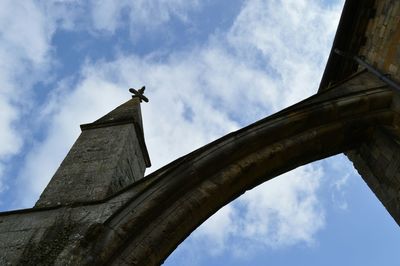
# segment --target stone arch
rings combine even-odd
[[[88,233],[91,237],[90,243],[80,243],[64,255],[81,264],[94,265],[108,264],[115,265],[158,265],[196,228],[219,209],[248,190],[278,175],[305,164],[356,148],[363,142],[367,141],[373,127],[392,124],[393,114],[391,110],[392,92],[383,86],[378,88],[329,90],[322,92],[284,110],[237,131],[229,134],[175,161],[146,177],[132,188],[135,192],[129,201],[118,210],[104,223],[90,229]],[[122,198],[126,191],[117,196]]]

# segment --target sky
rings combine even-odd
[[[316,93],[329,53],[344,1],[340,0],[162,0],[81,1],[69,0],[39,1],[23,1],[1,0],[0,7],[0,211],[32,207],[79,134],[79,124],[92,122],[130,98],[128,88],[146,86],[146,94],[151,102],[142,105],[145,136],[153,166],[145,173],[150,173],[175,159],[224,135],[254,122]],[[192,233],[165,261],[165,265],[399,265],[400,229],[343,154],[301,167],[260,185],[224,207]]]

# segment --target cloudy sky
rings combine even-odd
[[[130,98],[128,88],[146,85],[150,103],[142,105],[146,140],[153,165],[148,174],[170,161],[230,132],[259,120],[316,92],[328,56],[344,0],[165,0],[77,1],[72,0],[36,1],[14,1],[1,0],[0,6],[0,207],[2,211],[32,206],[79,134],[79,125],[93,121]],[[222,209],[194,232],[166,261],[167,265],[397,265],[400,229],[343,155],[339,155],[294,170],[256,188]]]

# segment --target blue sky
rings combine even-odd
[[[316,92],[330,49],[344,1],[279,0],[221,1],[201,0],[69,1],[0,1],[0,207],[1,211],[32,206],[79,134],[79,125],[93,121],[129,98],[128,88],[146,85],[150,103],[142,106],[146,140],[153,165],[147,174],[172,160],[232,131],[263,118]],[[302,167],[257,187],[222,209],[191,234],[166,261],[166,265],[397,265],[400,229],[342,154]]]

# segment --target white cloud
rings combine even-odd
[[[348,208],[348,204],[346,200],[344,186],[347,185],[350,174],[344,174],[335,182],[333,182],[332,187],[333,192],[332,190],[331,198],[333,202],[339,209],[343,210],[347,210]]]
[[[324,225],[324,216],[319,202],[316,196],[316,192],[319,186],[323,173],[321,168],[314,165],[309,165],[297,169],[264,184],[254,189],[251,193],[247,193],[239,200],[239,204],[243,205],[247,210],[244,217],[243,230],[245,238],[253,239],[270,246],[282,246],[289,245],[300,242],[312,243],[314,234]]]
[[[214,256],[218,255],[232,247],[230,244],[233,236],[236,237],[240,235],[240,233],[238,230],[238,219],[239,215],[238,210],[234,208],[232,204],[229,204],[220,209],[217,214],[211,217],[200,227],[194,232],[193,237],[195,241],[202,242],[206,242],[199,245],[201,247],[207,247],[207,253],[208,253]]]
[[[35,199],[46,185],[59,162],[65,154],[78,134],[77,124],[90,122],[109,111],[129,97],[127,90],[132,84],[148,86],[146,91],[151,103],[142,105],[146,137],[153,164],[151,171],[207,143],[236,129],[240,126],[235,120],[240,119],[253,121],[270,111],[275,99],[275,84],[262,70],[252,68],[244,62],[240,62],[218,46],[207,46],[202,49],[197,48],[191,52],[173,54],[163,63],[154,58],[141,58],[134,56],[122,56],[111,62],[88,63],[81,73],[82,79],[70,94],[61,89],[56,90],[54,98],[59,100],[55,103],[51,101],[45,109],[44,115],[51,121],[47,139],[31,151],[35,163],[30,163],[30,156],[21,176],[29,178],[35,185],[23,180],[22,184],[28,184],[22,189],[28,189]],[[46,169],[50,169],[45,175],[41,165],[47,165]],[[46,158],[46,154],[53,154],[51,158]],[[271,90],[259,90],[265,87]],[[57,91],[64,96],[57,96]],[[33,201],[31,197],[27,202]],[[26,190],[22,194],[27,195]]]
[[[345,211],[348,209],[349,205],[347,201],[347,197],[346,194],[351,178],[357,175],[354,171],[352,163],[343,155],[339,155],[334,158],[326,160],[325,164],[325,168],[327,168],[330,173],[330,175],[326,177],[329,179],[330,191],[331,195],[331,200],[334,207],[340,210]]]
[[[120,27],[130,24],[131,28],[131,33],[135,34],[143,31],[143,29],[155,28],[169,21],[171,17],[175,17],[184,22],[188,20],[187,13],[199,7],[200,2],[196,0],[192,1],[180,0],[161,1],[153,0],[118,1],[107,0],[105,1],[92,1],[91,11],[91,16],[93,24],[95,30],[106,31],[113,33]]]
[[[0,49],[0,101],[2,109],[0,116],[0,137],[2,141],[0,148],[0,158],[16,153],[20,148],[22,140],[15,127],[15,123],[20,114],[20,110],[16,106],[18,103],[25,102],[23,96],[30,97],[29,90],[35,71],[40,71],[47,59],[48,47],[48,37],[43,17],[40,11],[31,2],[27,1],[15,3],[14,1],[2,1],[0,4]]]
[[[265,248],[280,248],[299,243],[314,244],[314,234],[324,227],[325,219],[324,212],[321,205],[316,196],[323,172],[321,167],[311,165],[307,165],[285,174],[263,184],[246,193],[232,204],[224,207],[201,226],[192,236],[191,243],[195,243],[198,249],[203,249],[212,255],[219,255],[225,251],[235,256],[245,258]]]
[[[339,6],[324,10],[318,1],[267,1],[255,0],[244,2],[243,8],[228,33],[213,34],[208,41],[184,52],[173,52],[166,58],[161,59],[154,55],[146,57],[125,54],[117,57],[110,62],[88,62],[77,75],[82,79],[76,84],[68,83],[68,78],[61,82],[38,117],[40,121],[49,121],[46,137],[32,148],[20,173],[18,193],[25,196],[23,201],[15,204],[19,207],[32,205],[79,133],[78,124],[91,122],[128,98],[127,87],[146,85],[150,104],[142,104],[146,138],[153,165],[153,170],[192,150],[205,144],[212,140],[281,108],[302,99],[315,92],[326,60],[339,15]],[[306,166],[265,184],[244,195],[237,203],[225,207],[202,227],[197,235],[213,244],[217,255],[228,247],[227,241],[234,236],[251,248],[256,243],[263,247],[283,247],[299,243],[312,244],[316,233],[324,226],[324,213],[316,197],[322,173],[321,169],[315,166]],[[170,1],[94,2],[91,17],[94,30],[114,33],[119,28],[130,24],[133,30],[145,23],[148,31],[170,20],[173,15],[184,21],[188,19],[187,13],[200,5],[197,1]],[[9,37],[9,45],[25,51],[21,57],[35,64],[46,64],[50,50],[49,41],[54,30],[46,24],[57,19],[48,15],[46,20],[35,18],[40,29],[33,31],[43,40],[33,42],[36,48],[24,48],[19,38],[13,45],[13,37]],[[19,115],[17,109],[8,104],[16,113],[9,112],[6,132],[12,132],[11,136],[16,136],[10,125]],[[57,27],[66,27],[71,30],[76,21],[66,19]],[[247,256],[239,253],[239,248],[233,247],[237,256]],[[15,83],[11,82],[12,89],[16,89]],[[124,11],[129,19],[124,21]],[[12,77],[11,72],[7,72],[6,77]],[[68,85],[73,86],[73,90],[67,90]],[[11,98],[4,98],[7,103]]]
[[[32,111],[33,103],[31,100],[35,94],[32,90],[34,84],[40,79],[47,79],[44,74],[51,63],[50,56],[51,51],[50,40],[54,28],[52,21],[47,21],[44,13],[31,1],[0,1],[0,104],[1,108],[0,117],[0,137],[1,141],[0,150],[0,168],[5,168],[0,175],[0,185],[3,181],[6,170],[5,165],[11,156],[19,152],[23,144],[23,128],[26,123],[19,121],[21,117]]]
[[[56,30],[66,29],[71,30],[87,28],[87,19],[82,19],[85,14],[83,4],[76,1],[40,1],[36,2],[30,1],[17,2],[13,1],[1,1],[0,7],[0,104],[2,108],[0,116],[0,137],[2,141],[0,148],[0,167],[23,147],[23,139],[32,137],[25,126],[33,126],[32,120],[42,123],[50,118],[58,118],[55,114],[65,107],[60,107],[52,101],[45,106],[38,107],[34,99],[38,97],[49,97],[50,101],[59,98],[59,91],[47,93],[34,90],[38,82],[47,83],[52,77],[51,66],[55,64],[59,58],[55,58],[51,41]],[[50,125],[49,138],[41,143],[36,143],[27,157],[27,164],[21,171],[22,180],[32,179],[24,186],[31,185],[32,196],[27,196],[22,206],[32,205],[32,201],[47,182],[49,175],[55,168],[55,163],[48,164],[44,158],[52,153],[59,154],[58,150],[65,150],[68,145],[55,144],[52,138],[53,130]],[[184,19],[185,11],[195,6],[194,2],[190,5],[183,1],[176,1],[154,6],[156,14],[147,14],[159,19],[157,25],[167,21],[170,14]],[[150,7],[150,2],[130,2],[132,12],[140,12],[134,8]],[[37,159],[44,164],[40,167],[32,161]],[[30,123],[22,123],[21,118],[30,119]],[[62,159],[56,156],[50,156],[50,162],[55,158]],[[67,96],[66,89],[62,90],[63,96]],[[70,129],[64,132],[75,132],[76,137],[76,131]],[[0,175],[0,181],[4,180],[4,176]],[[60,101],[61,104],[67,104],[67,101]],[[42,156],[35,156],[37,151]],[[100,16],[96,20],[103,20]],[[64,122],[68,121],[66,116]],[[164,7],[168,7],[166,12]],[[20,179],[18,184],[22,184]]]
[[[10,1],[2,1],[2,5],[0,13],[0,23],[2,31],[1,37],[2,41],[2,49],[6,50],[8,54],[20,60],[29,60],[28,63],[35,65],[42,65],[46,59],[49,47],[49,43],[48,43],[52,33],[51,24],[46,23],[44,14],[42,12],[33,2],[29,1],[20,2]],[[7,68],[11,62],[8,61],[3,67]],[[21,62],[14,62],[13,67],[17,64]],[[17,67],[21,67],[22,64]]]
[[[331,41],[339,19],[341,5],[334,6],[329,9],[323,9],[320,2],[312,1],[256,1],[247,1],[227,36],[227,42],[236,48],[236,63],[251,62],[256,66],[267,65],[266,70],[272,81],[268,86],[260,87],[272,94],[270,102],[262,97],[263,102],[276,110],[294,103],[312,94],[316,91],[331,45]],[[321,169],[308,166],[286,174],[287,178],[281,177],[256,188],[238,200],[239,209],[227,206],[204,223],[196,232],[191,239],[195,244],[199,240],[207,242],[198,246],[214,247],[201,251],[213,254],[228,250],[239,256],[246,256],[259,246],[280,247],[303,242],[312,244],[315,235],[324,225],[324,213],[316,197],[316,193],[322,174]],[[236,248],[234,242],[241,246]],[[230,228],[225,231],[221,228]]]
[[[322,6],[320,1],[298,0],[275,0],[271,1],[256,0],[247,1],[235,22],[228,35],[228,40],[245,56],[252,58],[260,58],[274,74],[277,84],[280,89],[280,107],[288,106],[316,92],[331,45],[332,38],[338,23],[341,8],[340,4],[327,8]]]

